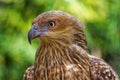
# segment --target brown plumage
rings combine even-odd
[[[31,40],[35,38],[39,38],[40,39],[40,43],[36,53],[34,65],[28,68],[25,73],[24,76],[24,80],[119,80],[116,74],[110,66],[101,59],[94,57],[88,54],[87,47],[87,43],[83,30],[84,28],[82,24],[74,17],[64,12],[60,11],[51,11],[40,14],[37,18],[36,17],[32,24],[33,25],[31,29],[28,34],[28,39],[31,44]]]

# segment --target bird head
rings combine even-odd
[[[31,41],[36,38],[39,38],[41,40],[41,44],[43,42],[49,42],[53,40],[55,41],[56,40],[61,40],[62,42],[66,42],[65,41],[70,43],[75,42],[76,42],[75,39],[77,40],[81,40],[82,41],[82,39],[86,39],[84,38],[83,26],[80,21],[76,19],[76,18],[69,14],[61,11],[47,11],[49,12],[45,12],[36,17],[33,21],[32,26],[29,32],[28,33],[28,39],[31,44]],[[83,41],[85,43],[87,42],[85,41],[87,40]],[[79,44],[81,44],[80,42]]]

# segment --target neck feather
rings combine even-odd
[[[79,46],[76,45],[78,44],[70,44],[68,43],[70,42],[66,43],[59,41],[55,41],[47,44],[42,45],[44,44],[40,45],[43,47],[39,47],[37,51],[35,61],[35,65],[39,66],[41,65],[47,68],[50,67],[58,66],[62,65],[77,64],[84,64],[88,65],[89,64],[87,52],[82,48]]]
[[[89,63],[90,65],[88,55],[86,51],[82,48],[81,47],[76,45],[77,44],[69,44],[69,43],[67,44],[63,42],[59,41],[55,41],[48,44],[42,45],[41,44],[41,48],[40,46],[37,51],[34,65],[35,69],[35,78],[41,79],[45,77],[44,76],[56,75],[57,73],[62,72],[61,74],[57,75],[59,76],[59,79],[61,79],[60,76],[63,78],[68,75],[67,72],[65,73],[64,74],[63,71],[67,71],[69,72],[69,70],[74,69],[74,73],[75,71],[76,73],[80,71],[80,75],[81,73],[82,72],[84,76],[83,77],[84,79],[82,80],[90,80],[88,79],[89,77]],[[69,80],[71,79],[70,76],[72,76],[71,72],[69,75]],[[48,79],[51,79],[50,76]],[[47,80],[47,78],[46,76],[46,80]],[[62,75],[64,75],[63,77]],[[55,73],[52,73],[53,72]]]

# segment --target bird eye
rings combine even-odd
[[[55,26],[55,22],[54,21],[50,21],[48,25],[51,29],[52,28]]]

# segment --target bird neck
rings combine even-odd
[[[41,66],[45,68],[52,68],[56,66],[64,65],[65,66],[71,64],[80,64],[84,66],[89,64],[89,61],[88,56],[86,51],[79,46],[78,46],[75,44],[66,43],[59,41],[57,41],[53,40],[55,41],[46,44],[42,43],[44,44],[41,43],[41,45],[38,49],[36,55],[34,66],[39,68]]]

